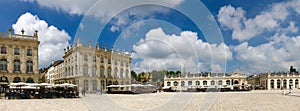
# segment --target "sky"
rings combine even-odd
[[[132,58],[131,69],[137,72],[157,70],[185,70],[193,73],[204,72],[224,72],[228,73],[236,71],[250,75],[256,73],[272,71],[288,71],[290,66],[300,67],[300,34],[299,30],[300,20],[300,0],[181,0],[83,0],[2,0],[0,3],[0,32],[7,32],[8,28],[12,28],[15,33],[20,33],[23,28],[26,35],[33,35],[34,30],[38,30],[40,44],[39,47],[39,68],[46,67],[54,60],[58,60],[62,59],[64,49],[75,42],[79,36],[84,44],[90,43],[94,45],[98,42],[102,48],[106,43],[110,49],[117,51],[130,53]]]

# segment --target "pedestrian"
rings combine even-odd
[[[85,89],[82,90],[82,95],[85,96]]]

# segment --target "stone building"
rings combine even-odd
[[[250,84],[252,84],[252,86],[260,86],[264,89],[271,90],[290,89],[299,88],[299,84],[300,76],[298,72],[269,72],[265,73],[262,73],[255,76],[251,76],[247,78]],[[259,80],[255,82],[251,81],[254,80],[254,79]]]
[[[2,32],[1,34],[0,32],[0,82],[2,87],[12,82],[26,82],[28,83],[39,82],[39,74],[38,65],[39,67],[38,58],[38,47],[40,42],[38,40],[38,31],[37,31],[32,35],[34,36],[24,35],[24,30],[21,31],[21,34],[12,34],[12,30],[10,28],[7,33]]]
[[[57,68],[54,68],[55,72],[54,76],[54,83],[72,83],[78,85],[80,91],[84,89],[88,92],[94,92],[106,89],[106,86],[114,84],[115,85],[129,85],[131,80],[130,71],[130,65],[131,59],[129,54],[125,52],[116,51],[112,50],[108,50],[105,45],[104,48],[101,48],[98,43],[94,48],[90,43],[86,45],[82,44],[79,36],[78,39],[74,46],[70,45],[69,47],[65,49],[63,58],[64,58],[63,62],[57,65]],[[123,90],[128,90],[127,88]]]
[[[215,88],[227,88],[239,90],[241,89],[245,89],[247,86],[246,75],[244,74],[240,74],[236,72],[230,73],[232,74],[219,73],[201,72],[203,73],[193,74],[182,74],[179,76],[174,76],[166,75],[164,78],[164,89],[171,88],[178,90],[184,90],[200,88],[200,89]]]

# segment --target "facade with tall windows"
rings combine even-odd
[[[79,36],[78,39],[74,46],[71,45],[65,49],[63,59],[64,57],[63,64],[63,71],[62,76],[55,76],[54,83],[72,83],[78,85],[80,91],[84,89],[88,92],[95,92],[107,89],[107,85],[129,85],[131,80],[130,71],[130,64],[131,60],[130,56],[128,52],[124,52],[108,50],[105,45],[102,49],[98,43],[94,47],[90,43],[85,45],[81,43]],[[125,88],[124,90],[130,90]]]
[[[251,76],[247,78],[250,84],[251,82],[253,89],[258,89],[275,90],[281,90],[292,89],[296,89],[300,88],[299,85],[300,76],[299,72],[295,72],[297,71],[293,72],[270,72],[257,74],[253,76]]]
[[[33,35],[34,36],[24,35],[24,30],[21,31],[21,34],[12,34],[12,30],[10,28],[7,33],[0,33],[0,82],[1,86],[3,86],[13,82],[26,82],[28,83],[39,82],[38,57],[38,47],[40,42],[38,40],[38,34],[37,30]]]
[[[217,73],[204,72],[200,73],[194,74],[187,73],[189,74],[184,73],[179,75],[179,76],[166,75],[164,78],[164,89],[168,89],[177,90],[186,91],[190,89],[216,89],[227,88],[232,90],[236,89],[237,90],[247,89],[248,85],[247,81],[246,80],[246,74],[242,74],[235,72],[234,72],[230,74],[222,73]]]

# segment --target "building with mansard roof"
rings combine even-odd
[[[21,34],[12,34],[12,30],[10,28],[7,33],[2,32],[1,34],[0,32],[0,83],[2,88],[8,86],[6,85],[12,82],[26,82],[28,83],[39,82],[39,74],[38,65],[39,67],[38,58],[38,47],[40,42],[38,40],[38,31],[37,31],[32,35],[34,36],[24,35],[24,30],[21,31]]]
[[[88,92],[94,92],[106,90],[108,85],[127,85],[131,84],[130,67],[131,60],[130,56],[128,52],[123,52],[111,50],[107,49],[104,44],[104,48],[101,48],[98,42],[96,46],[92,46],[91,44],[82,44],[79,36],[78,39],[74,46],[71,45],[65,49],[63,58],[64,58],[63,62],[56,64],[52,72],[53,80],[54,83],[72,83],[78,85],[80,91],[84,89]],[[131,90],[128,88],[123,88],[119,90]]]

